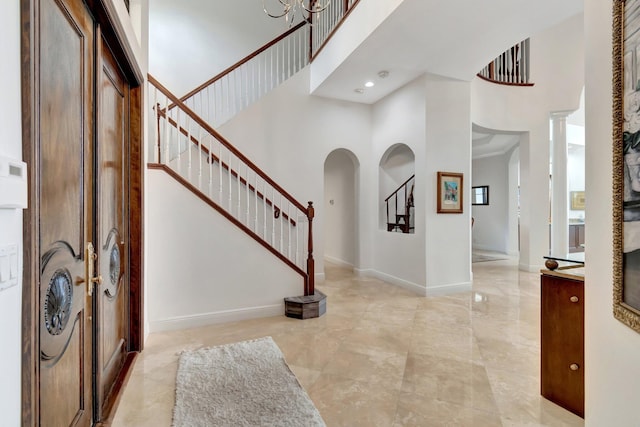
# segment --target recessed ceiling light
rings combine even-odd
[[[378,72],[378,76],[381,78],[385,78],[389,76],[389,72],[385,70],[383,70]]]
[[[359,94],[363,94],[364,93],[364,89],[360,88],[357,88],[353,91]]]
[[[374,86],[375,85],[374,82],[370,81],[368,81],[365,83],[365,87],[369,88]]]

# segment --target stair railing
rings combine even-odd
[[[331,4],[324,12],[316,14],[301,22],[180,98],[183,103],[214,128],[217,128],[288,79],[310,63],[318,54],[326,43],[361,0],[332,0]],[[174,109],[173,104],[168,109]]]
[[[413,193],[415,182],[415,173],[403,183],[392,193],[384,201],[386,205],[387,231],[395,231],[399,230],[404,233],[409,233],[414,227],[411,226],[411,215],[410,208],[414,207],[414,198]],[[393,213],[391,218],[390,214],[390,202]]]
[[[526,39],[515,45],[500,55],[480,71],[477,75],[481,78],[495,83],[508,85],[533,86],[530,82],[530,40]]]
[[[311,33],[311,62],[316,57],[328,41],[337,30],[345,19],[354,9],[360,0],[332,0],[330,6],[324,11],[313,18]]]
[[[149,101],[154,120],[153,133],[149,138],[153,145],[153,163],[149,167],[165,170],[182,184],[304,277],[304,295],[314,295],[314,269],[312,224],[315,210],[311,201],[306,207],[292,196],[216,131],[192,110],[149,74]]]
[[[287,31],[180,98],[183,103],[215,129],[259,99],[303,68],[309,63],[310,54],[308,22],[303,21]]]

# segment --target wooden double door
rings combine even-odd
[[[35,266],[34,315],[35,354],[33,361],[36,373],[28,424],[47,426],[90,426],[104,420],[109,414],[132,358],[132,318],[138,314],[132,309],[131,266],[131,112],[137,110],[132,107],[131,85],[105,37],[91,7],[82,0],[36,0],[33,15],[36,26],[34,100],[35,119],[31,169],[35,183],[32,188],[32,218],[36,220],[31,241]]]

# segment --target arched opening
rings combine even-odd
[[[379,228],[391,232],[410,234],[415,233],[415,205],[414,200],[415,194],[415,156],[410,147],[405,144],[399,143],[389,147],[382,157],[379,164]]]
[[[505,255],[517,256],[519,249],[519,217],[520,145],[523,133],[519,132],[489,129],[473,124],[472,173],[471,181],[472,191],[476,188],[485,188],[488,194],[486,203],[478,203],[472,199],[472,258],[474,262],[505,258]]]
[[[351,151],[344,149],[333,150],[327,157],[324,164],[324,257],[328,261],[341,266],[352,267],[356,264],[357,254],[358,228],[357,218],[358,204],[357,171],[359,167],[359,162],[357,158]]]

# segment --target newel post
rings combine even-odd
[[[307,270],[308,280],[306,289],[305,290],[305,296],[314,295],[315,291],[314,286],[315,276],[314,269],[313,246],[313,229],[312,224],[315,212],[312,201],[308,201],[307,216],[309,225],[308,240],[308,247]]]

